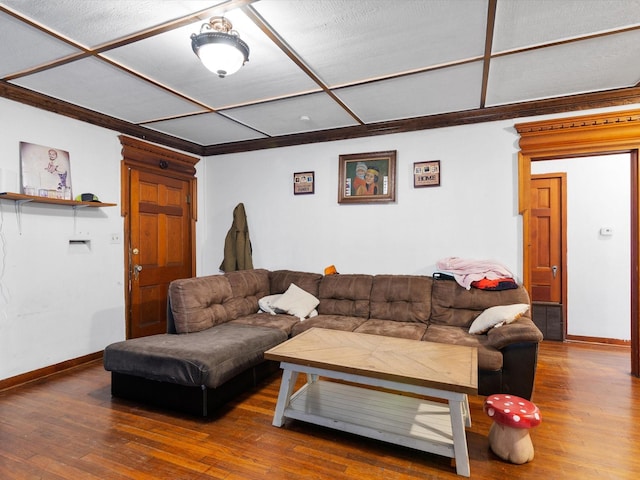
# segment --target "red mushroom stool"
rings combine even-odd
[[[528,400],[513,395],[499,394],[488,396],[484,403],[484,411],[493,421],[489,433],[489,444],[492,450],[498,457],[515,464],[523,464],[534,459],[534,449],[529,434],[529,429],[535,427],[540,424],[541,420],[540,412],[537,406]]]

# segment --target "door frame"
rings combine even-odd
[[[130,208],[130,192],[129,171],[133,168],[139,170],[187,181],[189,183],[190,207],[191,269],[193,276],[196,276],[196,232],[197,210],[197,183],[195,166],[200,158],[184,154],[124,135],[119,136],[122,147],[121,178],[121,215],[124,219],[124,262],[125,310],[126,337],[130,339],[131,321],[131,290],[132,272],[130,266],[131,243]]]
[[[614,153],[629,153],[631,161],[630,169],[631,209],[630,228],[631,232],[630,245],[630,278],[631,296],[630,300],[631,348],[631,375],[640,376],[640,295],[638,291],[640,286],[640,232],[640,170],[639,166],[640,140],[640,109],[588,115],[516,124],[515,128],[519,135],[518,172],[519,212],[523,218],[523,270],[525,288],[530,285],[530,267],[531,261],[528,247],[530,211],[530,195],[531,161]]]

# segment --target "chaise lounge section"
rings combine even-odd
[[[286,270],[271,271],[256,269],[203,277],[175,280],[169,287],[168,326],[166,334],[123,341],[108,346],[104,353],[104,366],[112,375],[112,395],[206,416],[219,406],[277,370],[278,364],[264,360],[264,351],[312,327],[390,336],[478,347],[478,394],[509,393],[528,399],[533,394],[538,346],[543,336],[531,320],[529,311],[509,319],[507,323],[478,334],[469,333],[470,328],[482,313],[494,307],[512,307],[530,304],[529,296],[523,287],[503,291],[467,290],[452,280],[415,275],[375,275],[353,274],[326,275]],[[294,302],[313,300],[309,318],[300,318],[300,312],[271,314],[260,311],[259,302],[274,295],[282,296]]]

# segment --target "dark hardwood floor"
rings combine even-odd
[[[0,479],[296,479],[422,479],[459,478],[449,459],[289,420],[284,428],[272,427],[271,422],[279,385],[278,375],[224,407],[211,419],[196,418],[156,409],[113,398],[110,394],[110,377],[99,361],[0,392]],[[541,409],[543,421],[531,434],[535,449],[535,459],[526,465],[513,465],[502,461],[489,452],[487,435],[490,423],[482,411],[483,397],[470,397],[473,426],[467,431],[472,479],[516,478],[521,479],[636,479],[640,472],[640,379],[629,376],[630,350],[624,347],[544,342],[541,346],[534,401]]]

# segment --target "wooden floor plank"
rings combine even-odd
[[[280,382],[279,374],[218,410],[211,419],[192,417],[110,397],[110,377],[98,361],[0,392],[0,479],[75,479],[144,480],[151,479],[192,480],[215,479],[233,480],[294,479],[382,479],[413,480],[431,478],[453,479],[458,477],[450,459],[289,419],[281,429],[271,426]],[[634,420],[640,418],[640,379],[629,375],[630,353],[626,347],[542,342],[533,400],[542,411],[543,423],[530,433],[536,450],[533,462],[516,466],[500,460],[489,450],[487,436],[491,422],[482,411],[483,397],[469,396],[472,426],[467,432],[472,479],[518,478],[525,479],[635,479],[640,471],[640,430]]]

